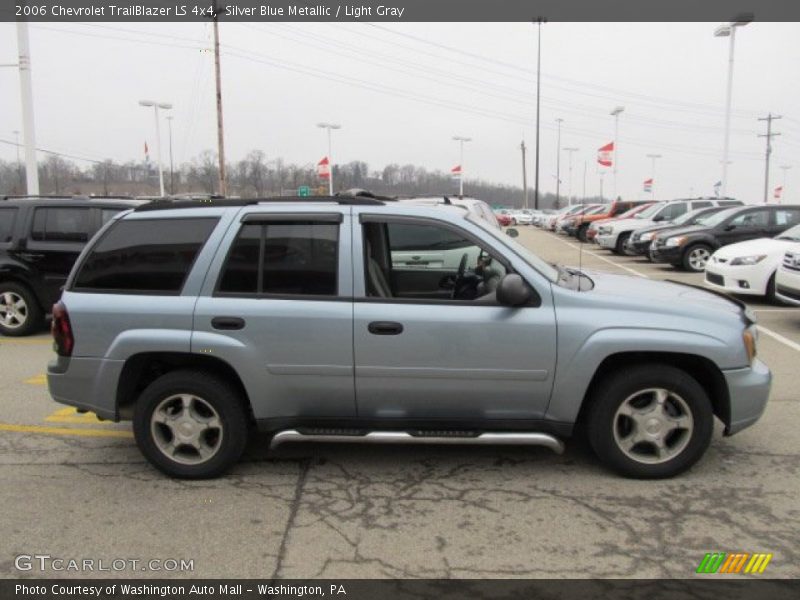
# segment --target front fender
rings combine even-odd
[[[741,349],[732,349],[727,341],[706,334],[659,328],[638,328],[615,327],[597,330],[584,340],[573,344],[559,342],[559,354],[553,391],[546,415],[550,419],[563,422],[575,422],[591,382],[603,361],[613,355],[623,353],[666,353],[698,356],[709,360],[718,366],[735,365],[741,361]]]

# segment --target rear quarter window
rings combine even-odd
[[[31,239],[36,241],[51,242],[75,242],[84,243],[89,240],[92,228],[90,208],[66,207],[35,208],[31,234]]]
[[[110,293],[146,293],[179,294],[199,252],[218,222],[218,218],[182,218],[178,219],[129,219],[120,221],[113,225],[97,243],[82,264],[72,287],[77,291],[102,291]]]
[[[18,208],[5,207],[0,209],[0,243],[7,243],[11,241]]]

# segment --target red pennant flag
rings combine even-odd
[[[648,178],[650,179],[646,179],[643,183],[643,187],[645,192],[651,192],[654,181],[653,178]]]
[[[783,186],[779,186],[774,189],[774,193],[773,195],[775,199],[780,199],[783,191]]]
[[[613,162],[614,143],[613,141],[598,149],[597,162],[601,165],[607,167],[612,166]]]
[[[319,161],[317,165],[317,169],[318,177],[322,179],[328,179],[330,176],[330,164],[327,155]]]
[[[461,177],[462,173],[462,169],[461,165],[455,165],[451,170],[451,175],[454,177]]]

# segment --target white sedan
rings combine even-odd
[[[800,224],[773,238],[763,238],[727,245],[717,250],[706,264],[705,271],[705,281],[710,286],[731,293],[746,295],[766,296],[770,301],[775,301],[776,281],[776,272],[780,266],[788,249],[800,242]]]

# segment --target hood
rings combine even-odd
[[[637,233],[641,235],[642,234],[654,232],[655,233],[659,233],[665,230],[680,227],[673,224],[666,223],[668,224],[662,224],[649,226],[638,230]]]
[[[721,248],[715,252],[715,257],[720,258],[731,259],[737,257],[760,255],[764,254],[778,258],[782,257],[785,251],[791,246],[796,243],[789,240],[781,240],[770,238],[759,238],[729,245]]]
[[[613,274],[601,271],[591,271],[582,271],[592,279],[595,285],[590,293],[598,297],[606,297],[617,305],[628,304],[632,310],[647,312],[657,312],[661,314],[697,317],[717,321],[735,319],[742,319],[743,311],[741,303],[724,295],[687,285],[664,281],[657,281],[634,276]]]

